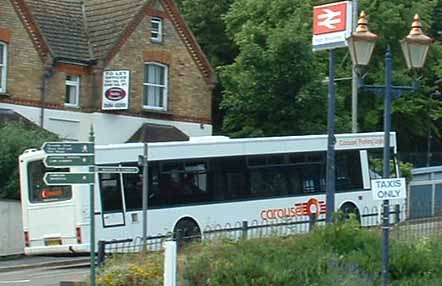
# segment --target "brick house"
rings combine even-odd
[[[215,79],[213,70],[172,0],[0,0],[0,108],[10,109],[43,127],[69,140],[87,140],[90,125],[94,124],[97,143],[121,143],[133,138],[135,134],[159,134],[157,138],[148,137],[152,140],[167,140],[167,134],[172,134],[172,138],[211,135],[211,94]]]

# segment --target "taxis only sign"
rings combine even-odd
[[[371,181],[372,185],[372,194],[374,200],[385,200],[404,199],[407,197],[406,190],[406,182],[405,178],[391,178],[387,179],[379,179]]]

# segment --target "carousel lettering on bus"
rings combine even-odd
[[[325,201],[318,201],[317,199],[311,198],[308,202],[304,203],[296,203],[291,207],[281,208],[265,209],[260,212],[261,219],[264,220],[285,219],[302,216],[309,216],[313,215],[317,217],[321,214],[324,214],[326,211],[326,205]]]

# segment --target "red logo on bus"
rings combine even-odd
[[[313,215],[317,217],[321,214],[326,214],[326,205],[325,201],[320,201],[314,198],[313,198],[305,203],[299,203],[295,204],[291,207],[284,208],[266,209],[261,211],[261,219],[263,220],[284,219],[302,216],[309,216]]]

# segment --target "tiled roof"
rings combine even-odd
[[[148,6],[152,4],[152,0],[10,0],[28,31],[34,44],[44,62],[48,54],[57,59],[61,59],[77,63],[87,62],[95,60],[104,60],[107,64],[126,41],[129,36],[141,21]],[[212,84],[216,81],[214,72],[203,52],[181,16],[173,0],[163,0],[166,12],[195,62],[208,83]]]
[[[81,0],[27,0],[26,2],[30,10],[35,21],[47,42],[50,49],[54,56],[59,58],[63,58],[75,61],[89,61],[92,57],[89,51],[88,39],[82,9],[82,5]]]
[[[86,0],[85,7],[87,23],[89,30],[90,39],[94,55],[98,58],[104,58],[113,46],[116,44],[124,30],[136,14],[141,11],[145,0]]]
[[[141,11],[145,0],[71,0],[24,0],[31,12],[32,16],[47,42],[54,57],[78,61],[87,61],[104,58],[112,47],[116,44],[125,28],[136,14]]]
[[[189,137],[174,126],[146,123],[144,123],[131,137],[127,142],[155,142],[176,141],[188,141]]]

